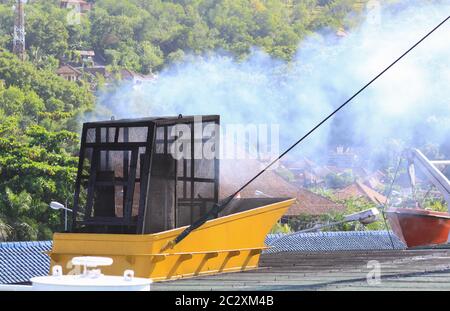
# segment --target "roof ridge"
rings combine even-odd
[[[7,248],[29,247],[38,246],[48,246],[52,244],[52,241],[48,240],[50,241],[16,241],[0,242],[0,248],[6,249]]]
[[[313,194],[313,195],[325,200],[329,202],[335,204],[340,205],[342,205],[338,203],[325,196],[314,192],[308,189],[301,187],[300,187],[297,189],[307,191],[309,193]]]
[[[370,193],[368,191],[374,192],[378,194],[379,194],[378,191],[377,191],[371,187],[367,185],[360,182],[361,181],[356,181],[356,182],[361,189],[368,195],[370,195]]]
[[[359,180],[355,180],[355,182],[354,182],[359,188],[360,189],[367,195],[369,195],[369,194],[366,189],[365,189],[363,185]]]

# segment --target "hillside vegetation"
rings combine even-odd
[[[26,5],[27,48],[30,60],[39,67],[53,67],[57,65],[57,60],[77,58],[76,50],[93,50],[105,59],[107,65],[114,67],[118,66],[145,73],[158,71],[165,65],[178,60],[187,54],[200,54],[212,51],[219,51],[230,53],[239,59],[248,55],[252,47],[259,47],[274,56],[287,60],[291,59],[303,38],[317,30],[333,31],[350,27],[356,22],[357,15],[351,12],[360,12],[365,1],[357,0],[175,0],[168,1],[154,0],[97,0],[90,11],[82,14],[79,20],[75,20],[69,9],[60,8],[60,0],[35,0]],[[2,0],[0,7],[0,45],[6,48],[11,48],[11,36],[13,24],[13,12],[11,8],[15,0]]]
[[[83,81],[69,82],[57,76],[54,72],[62,62],[77,60],[80,50],[94,50],[109,69],[126,68],[142,73],[157,72],[167,65],[182,59],[184,55],[207,53],[211,51],[229,53],[239,59],[245,58],[253,47],[258,47],[279,58],[290,60],[304,37],[318,30],[335,32],[352,26],[356,21],[363,1],[349,0],[176,0],[169,1],[153,0],[97,0],[90,11],[81,15],[80,22],[74,23],[69,10],[61,8],[58,0],[31,0],[25,5],[27,61],[22,62],[11,53],[14,19],[13,0],[0,0],[0,240],[26,240],[49,239],[53,231],[60,228],[60,214],[48,208],[48,203],[53,200],[64,202],[72,197],[77,161],[78,136],[83,113],[94,107],[95,98]]]

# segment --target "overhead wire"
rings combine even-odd
[[[226,199],[221,203],[216,203],[210,211],[203,215],[203,216],[193,223],[181,233],[173,240],[169,241],[161,250],[162,251],[172,248],[181,241],[193,231],[202,225],[207,221],[217,216],[237,195],[256,179],[260,176],[304,140],[335,115],[374,82],[407,55],[440,27],[450,19],[450,16],[448,16],[425,35],[391,63],[343,103],[327,116],[318,123],[310,130],[287,149],[263,169]]]

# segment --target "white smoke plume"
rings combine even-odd
[[[117,118],[173,115],[220,114],[222,124],[280,124],[280,149],[286,148],[342,103],[429,31],[450,14],[450,4],[446,1],[404,1],[393,5],[388,5],[368,11],[365,21],[358,27],[348,30],[346,36],[340,37],[333,33],[317,33],[301,43],[293,62],[288,63],[272,58],[256,48],[247,60],[239,62],[219,53],[212,56],[189,56],[182,62],[164,69],[155,81],[136,86],[126,83],[118,88],[100,94],[97,113],[89,117],[104,119],[113,115]],[[407,146],[418,146],[426,142],[445,145],[450,149],[449,135],[450,131],[450,21],[439,29],[353,101],[332,121],[315,133],[296,150],[318,161],[332,145],[362,146],[368,150],[385,148],[387,141],[396,139],[404,141]]]

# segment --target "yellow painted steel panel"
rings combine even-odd
[[[51,265],[61,265],[65,273],[79,273],[79,267],[72,267],[71,258],[78,256],[102,256],[111,257],[114,261],[112,266],[102,268],[102,273],[109,275],[122,275],[126,269],[133,269],[137,277],[151,278],[155,281],[166,280],[206,274],[247,270],[257,268],[261,251],[266,248],[264,241],[267,234],[276,222],[286,211],[295,200],[290,199],[272,204],[208,221],[202,226],[194,231],[171,249],[162,252],[161,249],[183,231],[186,227],[179,228],[154,234],[135,235],[107,234],[55,233],[53,239],[53,247],[50,253]]]

